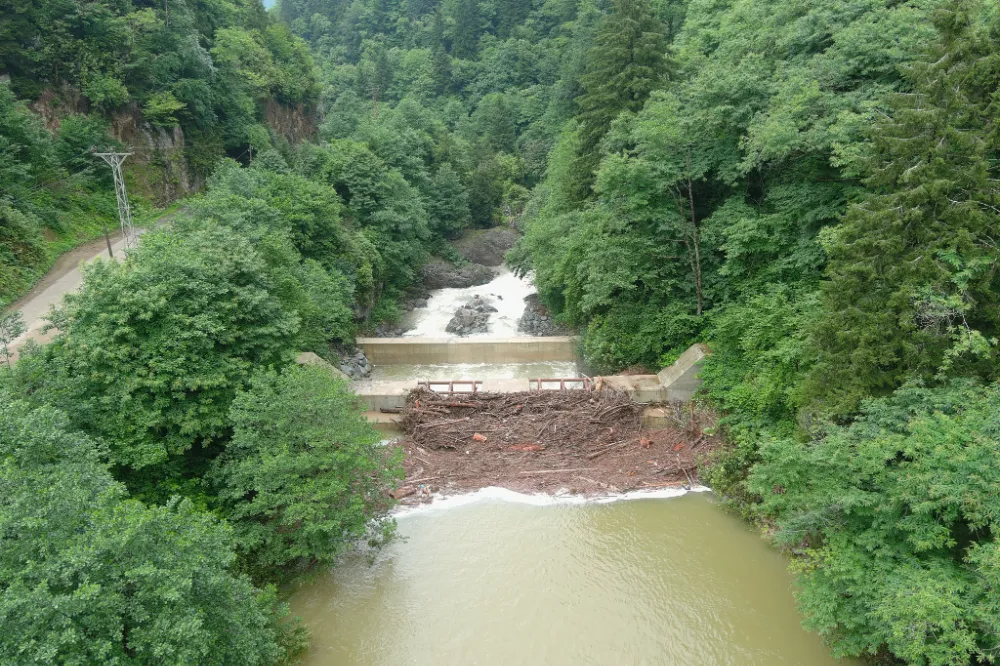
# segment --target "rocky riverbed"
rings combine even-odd
[[[450,289],[466,289],[488,284],[498,276],[496,268],[502,266],[506,252],[516,243],[518,235],[515,230],[504,228],[495,228],[468,232],[452,243],[455,250],[467,263],[457,265],[440,258],[434,258],[421,268],[421,283],[401,299],[399,305],[404,314],[427,306],[431,290]],[[484,318],[465,315],[455,325],[463,331],[458,335],[466,335],[476,332],[486,332]],[[374,331],[375,337],[400,337],[410,329],[406,324],[383,322]]]
[[[442,336],[447,335],[468,336],[492,333],[501,337],[566,335],[570,332],[568,328],[556,322],[537,294],[529,294],[532,289],[530,280],[514,274],[503,266],[506,253],[517,241],[518,233],[506,227],[468,232],[452,243],[453,249],[469,263],[457,265],[437,257],[421,268],[422,281],[400,300],[400,309],[405,313],[401,321],[396,323],[384,322],[373,331],[374,337],[399,337],[407,335]],[[490,308],[484,307],[483,299]]]
[[[531,294],[524,298],[525,306],[524,313],[518,322],[518,330],[529,335],[542,337],[566,335],[570,332],[568,328],[556,322],[544,304],[542,304],[538,294]]]

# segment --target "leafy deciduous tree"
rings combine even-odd
[[[296,564],[329,563],[364,536],[380,541],[393,531],[387,512],[392,503],[388,493],[401,474],[397,454],[380,444],[380,436],[368,423],[352,391],[326,367],[304,366],[256,374],[248,390],[240,394],[232,404],[233,439],[217,462],[215,476],[219,485],[219,502],[235,529],[237,548],[246,557],[252,570],[265,573]]]

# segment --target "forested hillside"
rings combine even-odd
[[[140,206],[163,205],[195,190],[223,156],[245,156],[251,145],[267,146],[280,134],[267,123],[268,110],[286,109],[288,115],[311,116],[318,85],[307,46],[280,23],[270,19],[256,0],[221,0],[210,2],[99,2],[7,0],[0,5],[0,137],[0,303],[5,303],[29,286],[59,253],[117,223],[109,168],[90,154],[96,149],[124,149],[135,154],[128,161],[129,184]]]
[[[792,553],[805,625],[823,635],[835,652],[890,663],[943,666],[992,663],[1000,637],[999,464],[1000,193],[998,189],[1000,9],[985,0],[341,0],[282,0],[268,13],[255,0],[14,2],[0,9],[0,225],[0,300],[23,291],[58,251],[115,221],[108,173],[90,155],[95,146],[135,149],[130,185],[147,200],[202,189],[171,224],[149,233],[125,264],[98,263],[53,319],[61,333],[0,376],[0,561],[0,623],[0,662],[275,663],[292,658],[303,639],[269,586],[336,558],[363,538],[376,545],[391,533],[389,492],[400,474],[342,381],[291,360],[304,349],[331,358],[360,331],[394,320],[431,256],[459,260],[448,241],[468,228],[512,224],[525,234],[508,261],[533,275],[542,298],[562,322],[579,329],[586,361],[602,373],[639,365],[658,370],[695,341],[711,344],[701,405],[716,412],[730,446],[707,467],[712,486]]]

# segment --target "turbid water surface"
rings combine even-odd
[[[298,591],[292,601],[293,611],[304,618],[312,631],[313,642],[307,665],[435,666],[600,665],[634,664],[764,666],[779,664],[821,666],[855,663],[833,659],[817,637],[803,630],[793,602],[793,584],[784,559],[737,519],[723,511],[708,492],[669,499],[646,499],[600,504],[550,505],[554,500],[514,502],[489,499],[452,508],[421,510],[399,518],[399,538],[371,563],[364,558],[353,559]]]

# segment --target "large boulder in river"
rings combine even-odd
[[[446,331],[461,336],[465,336],[473,334],[487,333],[489,329],[488,320],[489,322],[490,312],[479,312],[474,309],[463,306],[457,310],[455,314],[446,327]]]
[[[460,239],[451,242],[460,255],[470,262],[492,267],[503,265],[507,251],[514,247],[520,236],[515,230],[505,227],[497,227],[489,229],[466,231]]]
[[[479,313],[493,313],[498,312],[497,308],[493,306],[484,298],[480,295],[477,295],[463,306],[464,309],[469,309]]]
[[[433,260],[422,267],[422,275],[424,286],[428,289],[455,288],[465,288],[482,285],[492,281],[495,276],[494,271],[483,265],[471,263],[458,267],[440,260]]]
[[[487,333],[489,329],[488,322],[491,314],[499,311],[480,295],[477,295],[457,310],[455,315],[449,322],[446,328],[447,332],[463,336],[472,334]]]

